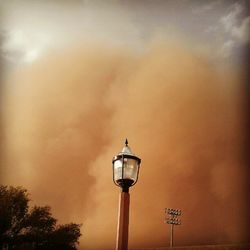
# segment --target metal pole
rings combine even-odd
[[[119,209],[118,219],[117,234],[116,246],[116,250],[127,250],[128,248],[128,237],[129,217],[129,209],[130,197],[129,192],[125,192],[123,190],[120,194]]]
[[[173,232],[174,226],[175,225],[171,224],[171,228],[170,237],[170,247],[173,247]]]

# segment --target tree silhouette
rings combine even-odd
[[[40,206],[35,206],[29,209],[29,196],[26,189],[19,187],[9,187],[0,185],[0,249],[4,246],[8,246],[8,249],[25,250],[33,249],[50,250],[75,250],[78,244],[78,240],[81,235],[80,230],[80,225],[73,223],[62,225],[57,225],[57,220],[52,217],[49,206],[39,207]]]

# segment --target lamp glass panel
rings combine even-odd
[[[116,159],[118,160],[114,161],[114,171],[113,169],[114,173],[114,180],[116,181],[122,179],[122,159]]]
[[[138,164],[137,160],[134,159],[124,158],[123,176],[124,179],[129,179],[134,181],[134,183],[137,179],[138,171]]]

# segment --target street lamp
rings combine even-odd
[[[129,204],[130,200],[129,189],[131,186],[135,185],[138,179],[139,170],[141,161],[141,159],[134,155],[131,150],[126,138],[125,145],[120,153],[114,157],[112,161],[113,169],[113,180],[115,184],[121,188],[119,204],[118,224],[117,231],[116,250],[128,250],[128,237],[129,215]]]

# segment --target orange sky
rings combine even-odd
[[[185,40],[180,34],[170,38],[168,33],[161,32],[147,41],[143,41],[143,50],[128,44],[112,44],[107,40],[101,42],[97,39],[93,42],[82,40],[57,48],[48,48],[38,57],[31,62],[23,60],[32,57],[23,57],[17,66],[12,66],[7,71],[3,86],[2,132],[2,183],[10,185],[22,185],[29,190],[34,204],[51,206],[53,214],[63,223],[72,222],[83,223],[80,245],[84,249],[113,249],[115,244],[119,189],[112,183],[111,158],[121,150],[126,136],[134,153],[142,159],[139,181],[131,190],[130,236],[129,241],[130,247],[157,247],[169,245],[168,226],[164,223],[164,207],[182,208],[183,213],[181,217],[183,224],[176,229],[176,241],[178,245],[199,244],[230,243],[244,242],[246,238],[246,163],[244,138],[246,134],[245,125],[244,87],[242,67],[236,59],[228,65],[225,59],[218,59],[218,54],[200,46],[192,46],[189,39]]]

